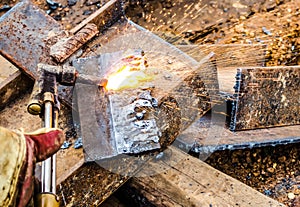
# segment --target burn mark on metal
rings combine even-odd
[[[55,58],[55,60],[61,63],[63,62],[69,57],[83,45],[92,38],[99,33],[98,29],[96,25],[92,23],[90,23],[86,25],[79,31],[74,35],[64,40],[58,42],[50,48],[50,55]]]
[[[157,149],[161,148],[159,141],[161,133],[157,126],[155,119],[153,117],[155,109],[151,102],[148,100],[140,98],[141,94],[146,93],[143,91],[139,91],[136,100],[131,103],[129,102],[131,93],[125,91],[116,93],[109,95],[111,113],[112,121],[112,129],[113,135],[116,141],[116,146],[119,154],[126,153],[140,153],[146,151]],[[148,98],[152,99],[152,95],[148,94]]]

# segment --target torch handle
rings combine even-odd
[[[41,193],[36,196],[36,206],[41,207],[59,207],[59,204],[60,205],[58,196],[56,194],[56,157],[54,154],[53,156],[49,158],[42,162],[42,166],[41,189]],[[50,128],[57,127],[58,125],[58,118],[59,108],[54,106],[55,102],[54,94],[50,92],[45,92],[43,95],[44,114],[43,119],[44,117],[44,127],[46,128]]]
[[[41,207],[59,207],[60,205],[58,196],[56,194],[56,155],[53,155],[53,156],[49,158],[42,162],[42,166],[41,189],[41,193],[36,196],[36,206]],[[53,102],[49,100],[45,100],[44,103],[44,127],[48,128],[57,127],[58,123],[58,108],[54,107],[53,106]],[[44,96],[47,97],[53,95],[50,93],[45,93]]]

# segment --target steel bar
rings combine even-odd
[[[68,58],[76,51],[80,48],[86,43],[99,33],[99,31],[97,27],[97,25],[90,23],[86,25],[79,31],[74,35],[70,37],[65,40],[64,39],[58,42],[50,48],[50,55],[55,58],[57,62],[61,63],[65,61]]]

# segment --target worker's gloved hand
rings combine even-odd
[[[62,131],[58,129],[49,129],[43,128],[31,133],[14,132],[4,128],[0,127],[0,167],[1,171],[0,178],[0,206],[26,206],[32,196],[34,188],[34,173],[35,163],[46,159],[58,151],[64,140],[64,136]]]

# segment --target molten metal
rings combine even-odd
[[[141,86],[141,82],[145,82],[153,80],[153,76],[146,73],[147,62],[144,56],[142,55],[129,55],[121,60],[117,65],[114,65],[114,68],[120,68],[115,72],[111,72],[113,73],[109,74],[107,80],[108,80],[107,84],[105,88],[108,90],[114,90],[114,91],[132,88],[137,88],[140,84]]]

